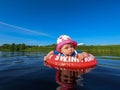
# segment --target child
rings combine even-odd
[[[62,35],[58,37],[57,42],[56,50],[54,51],[50,51],[44,58],[45,62],[49,56],[53,54],[64,56],[72,56],[77,57],[80,61],[84,59],[84,58],[88,56],[88,53],[84,52],[79,52],[74,49],[77,47],[77,42],[71,39],[69,36],[65,35]]]

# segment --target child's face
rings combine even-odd
[[[62,53],[67,56],[73,55],[72,54],[74,51],[73,45],[71,44],[66,44],[64,45],[63,45],[61,49],[61,53]]]

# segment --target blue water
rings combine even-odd
[[[30,52],[26,52],[28,53],[22,52],[13,52],[15,53],[9,52],[0,52],[0,90],[120,90],[120,61],[119,59],[120,57],[110,56],[104,56],[105,58],[99,56],[98,58],[96,55],[96,57],[98,61],[98,65],[89,71],[85,73],[82,73],[78,71],[59,70],[47,67],[48,66],[44,66],[43,58],[45,54],[46,53]],[[116,60],[113,60],[113,58],[116,58]],[[59,76],[63,74],[65,75],[63,76]],[[67,82],[71,80],[71,82]],[[56,79],[58,78],[59,80]],[[117,59],[118,57],[118,61]],[[78,74],[79,72],[79,76]],[[68,78],[69,76],[69,80]]]

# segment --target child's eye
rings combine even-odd
[[[65,47],[65,49],[68,49],[68,47]]]

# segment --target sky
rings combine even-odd
[[[28,45],[47,45],[56,44],[57,39],[60,35],[65,34],[69,36],[74,40],[79,43],[83,43],[87,45],[97,45],[120,44],[120,0],[0,0],[0,45],[2,45],[6,43],[9,44],[14,43],[19,44],[24,43]]]

